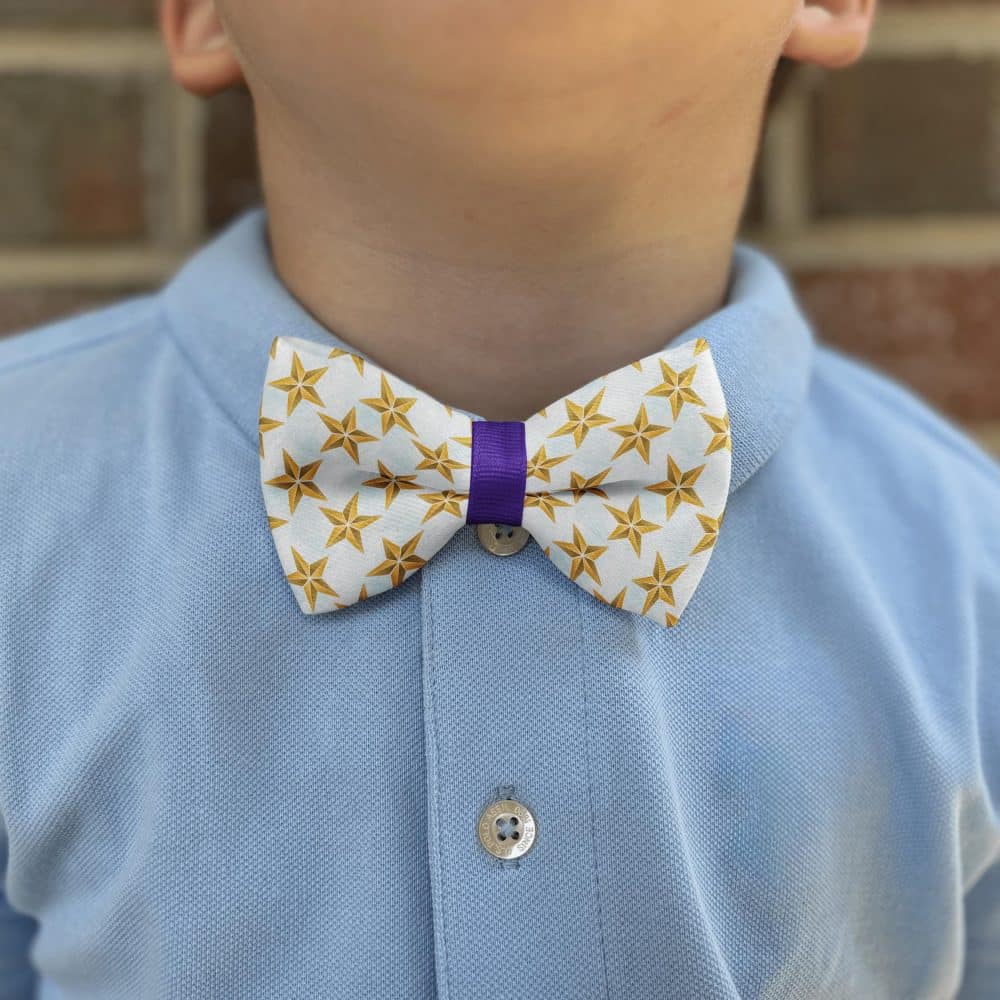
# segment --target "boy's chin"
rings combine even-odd
[[[706,0],[697,8],[654,0],[545,0],[349,0],[331,5],[311,0],[285,0],[279,8],[268,0],[217,0],[228,17],[230,33],[241,53],[267,129],[291,119],[323,148],[342,149],[347,136],[360,162],[380,162],[388,149],[415,169],[461,172],[547,184],[553,170],[583,179],[602,176],[613,184],[631,150],[649,141],[649,150],[720,126],[717,119],[752,121],[774,64],[759,39],[768,27],[761,16],[736,15],[731,0]],[[775,0],[777,10],[791,0]]]
[[[659,0],[544,0],[352,0],[330,5],[310,0],[286,0],[278,6],[267,0],[218,0],[235,43],[247,59],[252,74],[287,87],[295,82],[328,81],[348,98],[368,87],[403,100],[425,96],[441,99],[531,103],[603,91],[623,91],[667,78],[672,90],[710,86],[723,58],[731,72],[733,58],[766,34],[766,25],[733,14],[730,0],[704,0],[696,9]]]

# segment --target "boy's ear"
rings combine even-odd
[[[802,0],[794,16],[791,30],[781,53],[792,60],[816,64],[828,68],[844,67],[854,62],[864,53],[871,30],[877,0]]]
[[[160,13],[160,27],[169,56],[173,75],[178,84],[187,90],[200,96],[210,96],[218,92],[244,83],[243,73],[232,46],[216,10],[214,0],[161,0]]]

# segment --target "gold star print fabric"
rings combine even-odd
[[[279,336],[274,340],[260,406],[261,481],[268,522],[287,579],[304,613],[319,613],[343,608],[396,586],[421,569],[465,523],[471,485],[472,432],[470,419],[357,355],[302,339]],[[600,602],[674,626],[704,573],[722,525],[731,472],[730,425],[724,397],[707,341],[692,340],[632,363],[590,382],[525,421],[527,473],[522,523],[556,567]]]

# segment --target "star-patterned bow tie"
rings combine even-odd
[[[319,613],[343,608],[397,586],[427,563],[465,523],[522,524],[557,568],[601,602],[674,626],[704,573],[723,519],[731,472],[731,442],[726,404],[707,341],[698,339],[656,353],[594,380],[523,422],[474,421],[359,356],[302,339],[278,336],[272,344],[259,417],[262,489],[270,527],[283,568],[304,613]]]

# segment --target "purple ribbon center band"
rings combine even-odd
[[[489,523],[520,525],[522,521],[526,482],[527,461],[524,423],[517,421],[477,421],[472,422],[472,443],[469,498],[466,521],[470,524]]]

